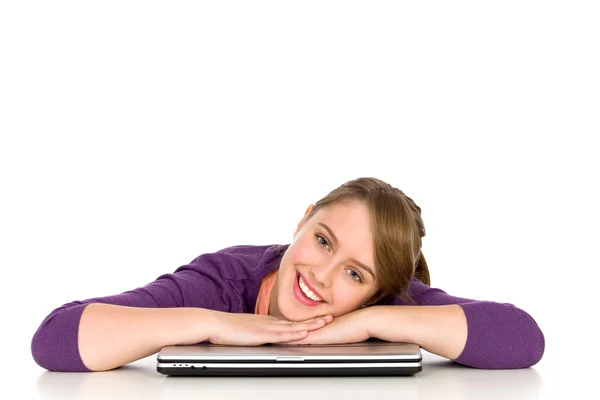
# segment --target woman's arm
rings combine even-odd
[[[332,318],[317,318],[309,321],[297,322],[284,321],[271,316],[248,314],[228,313],[198,308],[138,308],[95,303],[87,306],[82,315],[79,330],[79,351],[83,362],[91,371],[102,371],[112,369],[155,353],[164,346],[192,344],[207,341],[220,344],[245,345],[255,345],[300,339],[306,336],[307,332],[325,326]]]
[[[534,319],[525,311],[509,303],[477,300],[452,296],[440,289],[427,286],[416,279],[412,279],[410,288],[410,292],[417,305],[405,305],[400,299],[384,300],[378,306],[369,307],[377,311],[379,307],[394,306],[398,311],[390,311],[382,308],[392,320],[399,323],[387,325],[385,332],[378,331],[384,335],[400,335],[412,338],[417,343],[422,343],[425,349],[448,358],[458,363],[476,368],[491,369],[502,369],[525,368],[536,364],[542,358],[545,347],[544,335]],[[456,306],[460,307],[464,314],[460,313]],[[462,345],[462,352],[458,353]],[[466,327],[462,324],[466,321]]]
[[[97,303],[87,305],[82,314],[79,326],[78,342],[79,354],[84,365],[91,371],[101,371],[115,368],[153,354],[160,350],[163,346],[173,344],[193,344],[207,340],[209,335],[210,321],[212,311],[200,308],[140,308]]]
[[[430,352],[452,360],[456,359],[462,353],[466,343],[468,331],[466,317],[460,305],[444,305],[442,306],[405,306],[401,307],[391,306],[375,306],[368,309],[370,313],[368,327],[369,336],[392,342],[404,342],[415,343],[424,349]]]
[[[360,342],[372,337],[392,342],[402,342],[415,343],[429,352],[451,359],[456,359],[463,351],[467,338],[467,321],[461,307],[457,305],[429,306],[388,306],[382,305],[361,309],[335,318],[332,323],[320,330],[312,332],[304,339],[296,341],[289,344],[331,344]]]
[[[544,335],[532,317],[524,311],[511,304],[487,301],[481,301],[451,296],[441,290],[427,286],[416,280],[411,281],[411,295],[417,305],[404,305],[399,298],[384,298],[376,305],[358,310],[335,318],[333,322],[324,328],[309,333],[307,337],[289,344],[328,344],[360,342],[372,337],[395,342],[410,342],[418,344],[426,350],[470,367],[486,369],[509,369],[530,367],[538,362],[543,356],[545,344]]]

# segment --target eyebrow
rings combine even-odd
[[[335,234],[334,233],[326,224],[319,222],[318,225],[322,226],[329,234],[332,238],[337,248],[339,246],[339,242]],[[374,274],[372,270],[368,267],[355,259],[350,259],[350,261],[351,261],[360,267],[368,272],[372,275],[374,279],[376,279]]]

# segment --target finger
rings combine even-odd
[[[306,337],[299,339],[287,341],[285,344],[312,344],[310,345],[326,344],[330,335],[330,331],[326,328],[319,330],[309,331]]]
[[[326,326],[326,322],[323,320],[316,320],[318,321],[313,321],[315,322],[300,324],[308,331],[313,331],[317,330]]]
[[[326,315],[325,315],[313,318],[308,320],[302,321],[300,322],[305,322],[305,323],[319,320],[323,320],[327,323],[331,322],[333,320],[333,316],[330,314]]]
[[[323,336],[316,332],[319,332],[317,331],[311,331],[313,332],[308,332],[307,336],[303,338],[288,341],[279,343],[279,344],[286,345],[313,345],[322,344],[323,340]]]
[[[323,320],[326,322],[331,322],[333,318],[330,314],[326,316],[320,316],[306,320],[302,321],[291,321],[284,319],[279,319],[273,322],[283,325],[292,322],[296,324],[307,323]]]
[[[307,336],[308,332],[305,330],[301,331],[283,331],[275,332],[272,341],[269,343],[275,343],[295,341],[302,340]]]
[[[270,326],[270,329],[277,331],[301,331],[305,330],[312,331],[324,327],[326,324],[325,320],[321,319],[316,319],[311,322],[293,322],[287,321],[289,322],[275,324]]]
[[[290,341],[288,342],[281,342],[277,344],[279,345],[290,345],[290,346],[294,345],[298,345],[311,344],[308,338],[304,338],[304,339]]]

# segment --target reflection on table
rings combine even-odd
[[[330,397],[336,399],[350,398],[379,399],[389,398],[402,399],[516,399],[540,399],[541,380],[535,368],[512,370],[482,370],[465,367],[423,351],[423,371],[413,376],[391,377],[272,377],[168,377],[156,372],[156,356],[151,356],[113,371],[90,373],[71,373],[41,372],[36,383],[36,389],[39,396],[45,399],[72,399],[99,400],[124,398],[157,399],[215,398],[226,399],[278,398],[284,396],[286,400]]]

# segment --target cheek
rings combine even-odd
[[[308,265],[315,262],[315,261],[319,256],[318,251],[307,238],[303,238],[302,240],[294,243],[288,250],[286,254],[289,255],[288,260],[288,264],[301,264]]]
[[[307,253],[307,250],[302,248],[302,246],[297,246],[297,243],[295,243],[289,247],[283,257],[280,264],[280,284],[285,285],[293,279],[295,275],[296,271],[296,266],[301,265],[309,265],[309,257]]]
[[[344,271],[336,278],[334,294],[333,300],[333,304],[337,307],[343,308],[347,312],[362,305],[361,301],[364,296],[364,291],[359,289],[359,285],[354,283],[347,277],[343,276]]]

